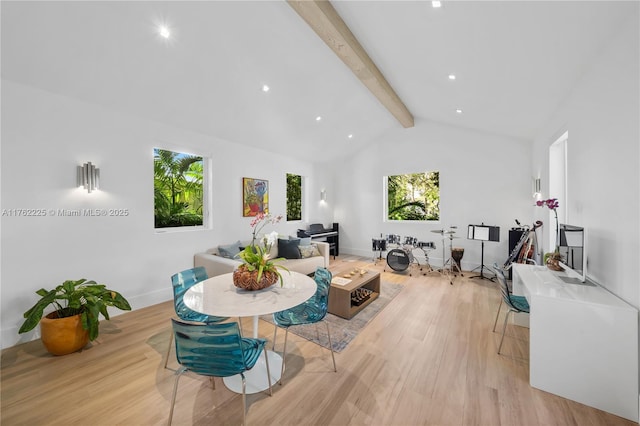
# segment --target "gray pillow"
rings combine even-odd
[[[311,245],[311,237],[299,237],[289,236],[289,240],[298,240],[300,241],[299,246],[307,246]]]
[[[232,259],[235,256],[241,251],[240,246],[241,246],[241,242],[239,240],[235,243],[234,243],[227,245],[220,245],[218,246],[218,250],[219,254],[223,257]]]
[[[300,240],[298,239],[289,240],[283,239],[278,239],[278,257],[282,257],[288,259],[300,259],[301,255],[298,247],[299,247]]]

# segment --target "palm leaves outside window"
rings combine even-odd
[[[155,228],[191,226],[203,226],[203,157],[196,156],[155,148],[154,153],[154,202]]]

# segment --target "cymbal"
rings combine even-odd
[[[447,234],[454,234],[457,232],[455,231],[447,231],[443,233]]]
[[[443,229],[441,230],[431,230],[432,233],[439,233],[441,234],[445,233],[445,230]]]

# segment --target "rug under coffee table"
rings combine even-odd
[[[332,268],[333,278],[329,295],[328,312],[346,319],[350,319],[372,302],[380,295],[380,276],[379,272],[369,270],[352,264],[341,268]],[[356,297],[359,289],[364,289],[361,293],[367,293],[368,297],[363,300]],[[363,270],[366,271],[363,275],[359,272]],[[348,273],[352,275],[347,277]]]

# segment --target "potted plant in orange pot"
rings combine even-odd
[[[55,355],[64,355],[82,349],[88,342],[97,338],[99,333],[99,316],[102,315],[105,319],[110,320],[107,307],[112,306],[122,310],[131,310],[130,304],[120,293],[107,289],[105,285],[83,279],[78,280],[68,280],[51,290],[41,289],[35,292],[41,297],[34,306],[24,313],[25,320],[18,333],[24,333],[34,329],[40,322],[41,328],[41,340],[49,352]],[[43,317],[45,308],[52,304],[55,309]]]

